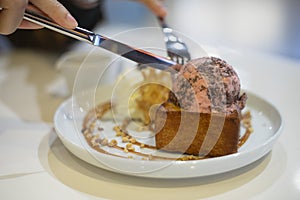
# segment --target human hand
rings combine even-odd
[[[42,28],[42,27],[29,22],[25,20],[23,20],[23,16],[26,8],[30,8],[32,10],[38,11],[43,13],[49,17],[62,26],[69,28],[74,28],[78,25],[75,19],[71,15],[65,7],[56,0],[0,0],[0,34],[8,35],[14,32],[17,28],[28,29],[33,29]]]
[[[166,10],[163,6],[161,2],[158,0],[137,0],[139,1],[147,6],[156,16],[161,17],[165,17],[167,15],[167,11]]]

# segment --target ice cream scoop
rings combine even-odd
[[[247,97],[245,93],[240,96],[240,87],[241,89],[240,81],[237,74],[231,65],[230,65],[223,60],[215,57],[204,57],[192,60],[186,64],[181,66],[178,65],[173,68],[178,71],[173,76],[173,87],[169,100],[184,110],[195,112],[207,113],[218,112],[229,113],[236,109],[241,110],[244,108]]]

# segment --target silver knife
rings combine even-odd
[[[95,46],[101,47],[109,51],[131,60],[136,62],[140,64],[144,64],[157,69],[164,70],[173,65],[177,64],[177,63],[166,58],[161,56],[159,56],[141,49],[135,48],[125,44],[101,35],[95,33],[91,31],[78,27],[74,29],[68,29],[61,26],[56,23],[47,17],[43,16],[32,11],[27,9],[24,14],[24,19],[31,22],[45,27],[56,32],[60,33],[78,40],[83,41]]]

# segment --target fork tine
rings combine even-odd
[[[178,62],[176,63],[183,64],[183,60],[185,60],[183,58],[178,56],[177,58]]]
[[[177,55],[170,52],[169,53],[171,58],[174,62],[178,63],[178,56]]]

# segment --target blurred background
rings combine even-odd
[[[189,37],[193,38],[196,42],[213,46],[222,46],[239,49],[248,49],[290,58],[300,60],[300,0],[196,0],[164,0],[163,2],[168,11],[167,22],[171,27]],[[157,27],[158,25],[156,18],[148,9],[141,4],[135,1],[119,0],[105,0],[101,5],[101,15],[98,22],[93,26],[88,27],[104,35],[109,36],[116,34],[121,31],[125,31],[132,28],[151,27]],[[2,35],[1,40],[1,49],[8,49],[14,47]],[[10,36],[15,42],[19,36]],[[23,42],[31,39],[22,38]],[[37,41],[35,36],[31,42]],[[25,43],[23,46],[29,45]]]
[[[234,48],[245,48],[300,60],[300,0],[201,0],[164,0],[164,3],[169,12],[167,18],[167,22],[176,30],[192,38],[201,44],[208,44],[212,46],[226,46]],[[141,5],[134,3],[130,3],[119,0],[108,0],[105,5],[107,17],[106,23],[116,26],[124,26],[124,24],[131,27],[158,26],[156,19],[150,12]]]

